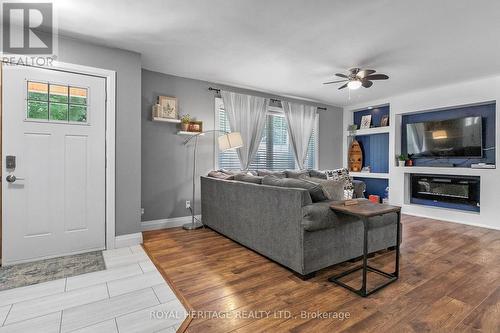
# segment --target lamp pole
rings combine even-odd
[[[225,131],[219,130],[209,130],[207,131],[200,132],[191,136],[184,141],[184,146],[193,139],[195,140],[194,143],[193,165],[192,188],[191,214],[192,216],[191,223],[184,224],[183,227],[186,230],[192,230],[204,227],[201,221],[196,220],[195,215],[195,197],[196,181],[197,159],[197,155],[198,137],[206,133],[213,133],[218,132],[226,134],[230,133]]]

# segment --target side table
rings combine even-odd
[[[361,199],[357,204],[349,205],[345,205],[344,201],[334,202],[330,205],[330,209],[336,212],[351,215],[360,218],[363,223],[363,261],[362,265],[353,268],[337,275],[330,277],[329,281],[337,284],[363,297],[365,297],[379,290],[397,280],[399,276],[400,235],[401,207],[385,204],[373,203],[365,199]],[[371,217],[380,216],[390,213],[396,213],[397,217],[395,253],[396,254],[395,263],[395,269],[393,273],[384,272],[368,265],[368,239],[369,221]],[[356,289],[340,281],[339,279],[359,270],[362,270],[362,285],[360,289]],[[388,281],[376,287],[371,290],[367,291],[367,272],[369,271],[388,278]]]

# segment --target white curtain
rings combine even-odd
[[[221,91],[221,95],[224,103],[224,108],[227,113],[230,126],[232,132],[240,132],[243,142],[243,147],[237,150],[238,155],[242,170],[247,170],[259,147],[265,125],[268,100],[261,97],[253,96],[226,91]]]
[[[305,169],[305,162],[310,138],[312,134],[315,125],[317,113],[317,108],[312,106],[298,104],[282,101],[282,106],[287,122],[289,136],[297,163],[300,170]]]

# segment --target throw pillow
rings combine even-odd
[[[327,179],[327,177],[326,173],[322,171],[316,170],[310,169],[312,170],[309,170],[310,177],[325,179]]]
[[[328,200],[332,200],[337,201],[344,199],[344,181],[335,180],[331,179],[325,179],[313,177],[303,177],[304,180],[319,184],[322,188],[324,193]]]
[[[309,171],[307,170],[285,170],[285,174],[287,178],[301,178],[305,176],[310,176]]]
[[[237,174],[234,176],[234,180],[239,181],[257,184],[262,184],[262,179],[265,177],[259,176],[255,176],[250,174],[240,173],[241,174]]]
[[[324,193],[322,188],[319,184],[307,181],[301,179],[287,178],[279,178],[272,176],[265,176],[262,180],[262,184],[265,185],[284,187],[291,188],[299,188],[308,190],[309,193],[313,202],[316,202],[328,200]]]
[[[349,170],[346,168],[340,168],[342,169],[326,170],[325,172],[327,176],[328,177],[326,178],[345,182],[344,183],[344,198],[345,200],[349,200],[353,198],[354,187],[353,185],[352,178],[349,174]]]
[[[261,170],[257,170],[257,175],[260,176],[274,176],[278,178],[286,178],[286,175],[284,171],[279,171]]]

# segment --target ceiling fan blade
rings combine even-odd
[[[365,77],[364,78],[364,79],[371,80],[385,80],[389,78],[387,75],[383,74],[371,74],[373,75],[369,75]]]
[[[325,82],[322,84],[329,84],[336,83],[345,82],[349,80],[347,79],[343,79],[345,80],[339,80],[335,81]]]
[[[368,88],[372,86],[373,84],[373,82],[365,79],[363,80],[362,81],[362,86],[366,88]]]
[[[375,70],[369,69],[364,69],[366,70],[362,70],[357,73],[357,76],[360,78],[365,78],[367,76],[372,74],[376,72]]]
[[[350,71],[350,73],[355,75],[358,74],[361,69],[359,68],[352,68],[348,70]]]
[[[344,74],[338,73],[334,74],[339,77],[346,78],[348,78],[348,76]]]
[[[345,84],[338,88],[339,90],[342,89],[346,88],[348,85],[348,83]]]

